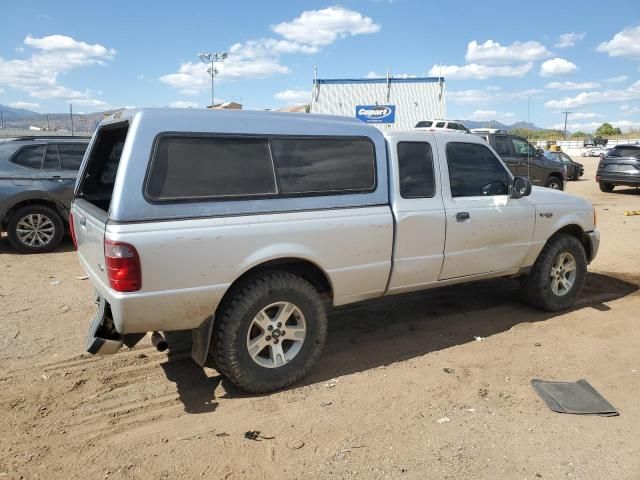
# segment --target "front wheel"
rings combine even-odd
[[[255,278],[236,289],[217,315],[214,325],[211,353],[220,372],[235,385],[246,391],[254,393],[264,393],[284,388],[302,379],[313,365],[319,356],[326,337],[327,321],[324,305],[316,289],[304,279],[285,272],[270,272]]]
[[[611,192],[614,190],[614,185],[609,183],[601,183],[603,182],[599,183],[599,187],[602,192],[610,193]]]
[[[563,190],[563,183],[561,179],[557,177],[553,176],[548,178],[545,184],[545,187],[558,190]]]
[[[533,306],[549,311],[557,311],[569,308],[573,305],[583,286],[586,277],[587,267],[586,253],[583,245],[575,236],[561,234],[553,237],[549,240],[538,257],[531,271],[524,280],[523,291],[525,300]]]

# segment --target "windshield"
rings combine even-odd
[[[628,146],[630,147],[616,147],[612,149],[608,152],[608,156],[613,157],[629,157],[640,158],[640,147],[634,147]]]

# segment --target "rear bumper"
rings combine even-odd
[[[159,331],[165,331],[186,330],[196,328],[208,317],[213,314],[220,300],[228,288],[229,284],[161,291],[147,292],[120,293],[114,291],[102,282],[100,278],[93,275],[81,256],[81,263],[85,272],[89,275],[99,298],[105,299],[115,330],[121,335]]]
[[[598,230],[593,230],[595,231],[587,232],[587,236],[590,246],[588,258],[588,263],[590,263],[597,255],[600,243],[600,234]]]
[[[621,185],[636,186],[640,185],[640,174],[636,173],[630,174],[614,173],[600,172],[596,172],[596,182],[601,183],[609,183],[617,185]]]

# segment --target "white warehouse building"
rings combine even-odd
[[[404,130],[413,128],[418,121],[430,119],[446,119],[445,88],[444,77],[431,77],[399,78],[389,77],[382,78],[348,79],[314,79],[310,109],[312,113],[346,116],[359,119],[383,130]]]

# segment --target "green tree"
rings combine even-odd
[[[571,138],[583,138],[588,136],[587,132],[577,131],[571,134]]]
[[[604,136],[608,136],[619,135],[622,133],[620,129],[621,128],[614,128],[610,123],[606,122],[599,127],[594,131],[595,135]]]

